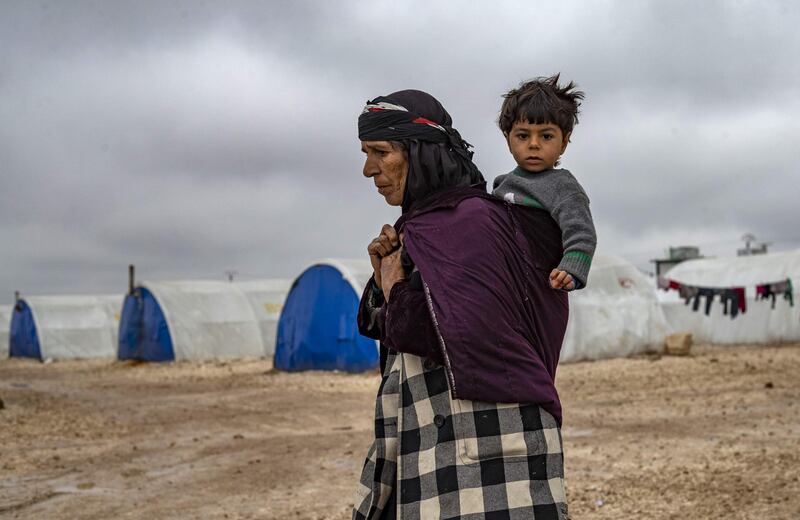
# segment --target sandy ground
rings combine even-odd
[[[0,361],[0,397],[6,406],[0,412],[0,518],[165,519],[348,518],[356,480],[371,438],[371,414],[379,374],[278,373],[266,361],[248,361],[151,365],[101,361],[74,361],[45,364],[17,359]],[[800,510],[800,344],[768,347],[695,348],[691,357],[645,357],[561,366],[558,381],[565,411],[564,433],[569,507],[574,519],[649,518],[799,519]]]

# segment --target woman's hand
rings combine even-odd
[[[400,245],[400,239],[393,226],[386,224],[382,227],[380,235],[372,240],[368,247],[368,252],[373,269],[375,282],[379,287],[383,288],[382,281],[382,260],[396,250]],[[388,294],[384,292],[384,295],[388,298]],[[399,263],[399,254],[398,256],[398,265]]]
[[[380,267],[381,277],[381,286],[385,300],[388,302],[392,287],[398,282],[404,280],[405,276],[400,257],[402,249],[399,249],[382,258]]]

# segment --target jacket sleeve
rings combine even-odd
[[[368,282],[365,288],[360,301],[357,316],[357,321],[359,333],[364,336],[372,339],[381,340],[381,332],[383,329],[385,319],[385,315],[383,307],[385,302],[382,291],[375,282],[372,276]]]
[[[586,286],[590,268],[595,250],[597,238],[589,205],[589,199],[582,193],[573,193],[563,198],[551,213],[553,217],[558,223],[562,231],[562,238],[564,253],[558,268],[571,274],[576,280],[578,289]]]
[[[430,358],[440,363],[442,359],[435,329],[433,325],[419,274],[415,271],[408,280],[396,283],[391,291],[390,302],[386,302],[381,291],[371,277],[362,297],[358,314],[358,323],[361,334],[374,339],[379,339],[382,345],[392,350],[416,355],[425,358]]]

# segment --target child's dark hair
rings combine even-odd
[[[556,74],[550,77],[539,77],[530,81],[522,83],[517,89],[513,89],[505,94],[498,122],[500,129],[506,134],[510,132],[515,122],[526,121],[532,124],[541,124],[552,123],[558,125],[565,137],[578,122],[578,117],[580,102],[584,97],[584,93],[574,89],[578,86],[571,82],[564,86],[558,86],[560,74]]]

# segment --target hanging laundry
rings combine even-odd
[[[734,314],[738,314],[738,297],[733,290],[724,290],[720,295],[721,302],[723,306],[723,314],[726,315],[730,313],[733,318]]]
[[[778,283],[772,284],[771,288],[773,294],[777,295],[781,295],[783,299],[789,301],[790,306],[794,306],[793,288],[791,280],[787,278],[786,280]]]
[[[756,300],[771,300],[771,308],[774,309],[775,307],[777,296],[782,296],[784,300],[789,301],[790,306],[794,306],[794,293],[791,279],[787,279],[779,282],[760,284],[756,286]]]
[[[685,299],[685,303],[687,306],[691,302],[693,311],[696,312],[699,310],[700,302],[700,298],[705,298],[705,314],[709,315],[712,302],[715,295],[716,294],[714,289],[682,285],[679,291],[680,296]]]
[[[685,285],[680,285],[679,292],[680,297],[684,299],[686,305],[692,304],[692,310],[695,312],[699,311],[701,298],[705,300],[704,311],[705,315],[710,315],[712,305],[715,297],[718,296],[723,306],[723,315],[730,315],[732,320],[740,314],[746,312],[746,292],[744,287],[716,288],[700,287]]]
[[[746,292],[744,287],[735,287],[731,289],[737,294],[738,300],[738,308],[741,313],[745,313],[747,309],[746,306]]]
[[[705,315],[710,315],[710,311],[713,300],[717,293],[717,289],[707,288],[699,288],[693,307],[693,311],[697,311],[699,306],[699,299],[703,296],[705,299]]]
[[[697,296],[699,289],[700,288],[692,286],[686,285],[682,285],[678,288],[679,296],[683,299],[688,306],[689,301]]]
[[[732,319],[736,318],[738,314],[746,312],[745,291],[743,287],[735,287],[733,288],[720,290],[720,296],[723,306],[723,314],[726,315],[730,314],[731,318]]]

